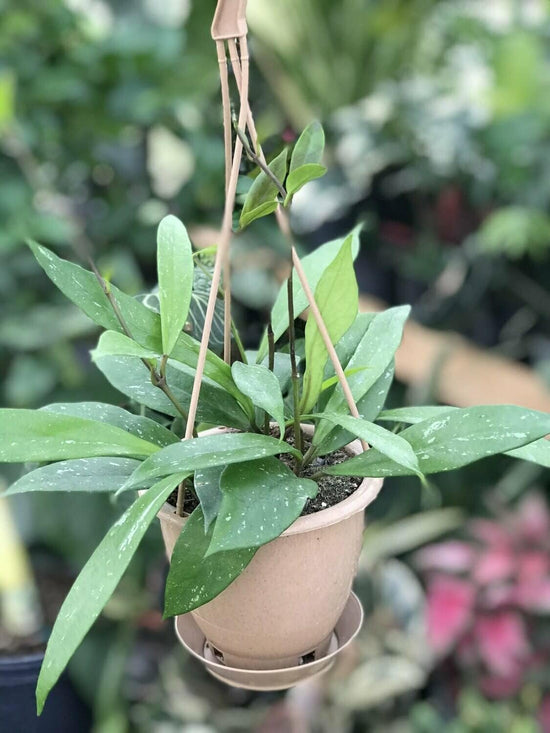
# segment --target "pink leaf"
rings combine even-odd
[[[550,530],[550,516],[546,502],[540,494],[536,493],[531,493],[524,498],[519,505],[517,511],[516,522],[518,530],[523,538],[532,542],[538,542],[547,540]]]
[[[507,676],[485,676],[480,679],[480,689],[486,697],[496,699],[502,699],[514,696],[519,690],[523,682],[523,675],[521,669],[518,668],[515,672]]]
[[[519,579],[520,580],[514,592],[514,602],[523,609],[528,611],[542,613],[550,613],[550,577],[542,580],[536,578]]]
[[[483,519],[476,519],[468,522],[468,530],[472,537],[485,544],[492,546],[510,546],[511,542],[509,532],[497,522]]]
[[[470,569],[476,554],[475,549],[469,543],[458,541],[449,541],[428,545],[415,554],[415,563],[423,570],[438,570],[450,572],[462,572]]]
[[[471,620],[475,597],[475,590],[471,584],[462,580],[440,576],[435,576],[430,582],[427,591],[427,629],[429,642],[435,652],[440,655],[444,654],[450,650],[467,628]]]
[[[509,611],[500,611],[493,614],[481,616],[475,621],[474,632],[476,637],[481,658],[492,674],[502,677],[509,677],[517,672],[518,664],[527,656],[529,649],[523,619],[518,613]]]
[[[511,577],[516,569],[515,557],[512,551],[507,547],[502,546],[489,549],[480,556],[473,570],[473,579],[480,585],[485,585],[491,583],[501,582]]]
[[[550,572],[550,556],[543,552],[531,551],[521,552],[518,558],[518,575],[520,579],[539,579],[547,576]]]

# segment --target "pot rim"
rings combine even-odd
[[[332,506],[312,514],[298,517],[279,537],[283,537],[310,532],[338,523],[363,510],[376,499],[383,483],[383,478],[365,478],[352,494],[342,501]],[[165,502],[159,511],[166,520],[181,525],[186,517],[178,517],[173,507]],[[351,452],[357,455],[363,451],[359,440],[355,440],[346,446]],[[201,432],[200,435],[209,435],[226,432],[227,428],[221,427],[216,427]],[[313,432],[313,426],[306,424],[302,426],[305,432]]]

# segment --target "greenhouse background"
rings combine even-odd
[[[411,302],[413,318],[398,356],[390,406],[444,402],[459,406],[505,402],[550,412],[550,8],[546,0],[299,0],[248,0],[251,64],[250,97],[265,152],[272,157],[314,118],[326,128],[328,174],[297,195],[292,218],[302,254],[362,223],[361,249],[356,268],[366,310]],[[404,731],[550,731],[550,484],[544,468],[500,457],[434,479],[428,492],[414,479],[390,479],[369,512],[356,589],[367,613],[357,642],[329,674],[286,692],[259,693],[229,688],[215,681],[176,643],[171,622],[162,622],[161,601],[166,568],[158,527],[152,526],[132,566],[69,668],[84,727],[97,733],[321,732]],[[216,1],[92,0],[0,1],[0,397],[3,407],[33,408],[52,402],[95,400],[126,406],[126,398],[108,385],[89,358],[98,329],[55,290],[24,243],[30,238],[79,263],[91,254],[103,274],[129,293],[143,296],[155,287],[155,231],[162,217],[171,212],[184,221],[196,246],[214,245],[223,207],[224,153],[217,59],[209,31]],[[54,606],[129,498],[49,494],[16,497],[8,505],[41,587]],[[234,311],[248,348],[256,343],[289,265],[286,245],[271,219],[263,219],[232,244]],[[520,585],[535,565],[544,569],[539,597],[515,605],[504,618],[486,604],[485,595],[506,572]],[[464,610],[465,596],[476,593],[469,624],[485,627],[482,661],[472,661],[465,638],[445,621]],[[1,468],[5,486],[17,477],[20,467]],[[0,630],[0,655],[5,652],[5,630]],[[444,572],[434,583],[433,566]]]

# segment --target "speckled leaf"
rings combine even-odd
[[[198,498],[204,515],[205,533],[217,516],[222,499],[222,495],[220,487],[220,479],[225,466],[217,466],[209,468],[196,469],[194,475],[194,488]]]
[[[357,403],[373,387],[392,361],[402,338],[404,324],[410,312],[410,306],[399,306],[376,314],[372,319],[365,334],[357,346],[353,355],[346,365],[347,369],[363,367],[367,368],[349,377],[348,382],[354,398]],[[348,414],[347,402],[340,386],[337,386],[324,409],[328,412]],[[331,426],[327,422],[315,432],[313,443],[318,446],[327,438],[331,431]]]
[[[158,227],[157,240],[157,264],[163,353],[170,355],[187,318],[192,292],[194,268],[191,243],[185,227],[181,221],[171,214],[162,219]]]
[[[419,406],[417,407],[405,407],[386,410],[379,415],[377,419],[381,421],[394,422],[400,422],[408,424],[416,424],[428,419],[436,418],[458,408],[450,406]]]
[[[73,263],[63,260],[43,246],[30,242],[29,244],[38,262],[55,285],[93,321],[104,328],[122,332],[122,328],[114,314],[113,309],[94,274]],[[117,303],[135,341],[139,344],[155,353],[162,353],[162,345],[160,316],[134,298],[127,295],[114,286],[110,285],[111,292]],[[222,386],[239,400],[241,396],[231,377],[230,367],[209,350],[205,366],[205,376]],[[178,337],[171,356],[195,370],[200,346],[198,341],[182,332]]]
[[[197,608],[211,600],[224,590],[243,571],[253,558],[257,548],[220,553],[213,557],[205,557],[215,528],[215,523],[205,534],[203,513],[201,507],[197,507],[186,522],[174,548],[166,583],[164,613],[165,618],[186,613]]]
[[[136,402],[161,413],[176,417],[180,414],[177,409],[163,392],[152,384],[148,369],[137,357],[115,356],[96,357],[96,364],[112,386]],[[220,424],[246,430],[249,426],[249,419],[232,395],[210,382],[203,382],[196,420],[213,424]],[[167,382],[177,401],[184,409],[188,408],[193,384],[193,371],[188,367],[171,359],[167,363],[166,374]]]
[[[50,636],[36,689],[37,708],[39,715],[51,689],[56,682],[73,654],[109,599],[130,562],[145,532],[158,511],[175,486],[185,478],[185,474],[168,477],[157,483],[135,501],[112,527],[96,549],[74,583],[60,610]]]
[[[29,492],[49,492],[53,491],[74,492],[106,492],[117,491],[141,463],[137,460],[126,458],[104,457],[93,457],[95,458],[75,459],[58,462],[36,469],[26,474],[9,487],[1,496],[5,496]]]
[[[344,242],[336,256],[323,273],[315,290],[315,299],[333,344],[338,342],[355,321],[358,307],[358,288],[353,266],[353,260],[351,248],[352,240],[351,234]],[[300,406],[301,412],[309,412],[315,404],[321,391],[325,366],[328,354],[315,320],[310,312],[305,329],[306,369],[303,380],[303,391]]]
[[[286,443],[262,434],[242,433],[222,433],[213,435],[205,435],[194,439],[186,440],[160,450],[157,455],[143,462],[131,478],[126,487],[130,488],[146,480],[163,476],[179,471],[189,471],[252,460],[287,452],[297,454],[296,450]]]
[[[119,428],[106,423],[42,411],[19,409],[1,409],[0,414],[0,462],[50,461],[101,456],[147,457],[158,451],[159,447]]]
[[[389,458],[397,464],[417,475],[421,475],[418,459],[409,443],[402,437],[374,423],[347,415],[341,415],[326,412],[312,417],[329,421],[345,429],[355,437],[367,442],[370,446]]]
[[[519,459],[534,463],[547,468],[550,468],[550,441],[544,438],[543,438],[532,443],[519,448],[517,448],[507,452],[506,455]]]
[[[513,450],[538,439],[550,432],[550,415],[514,406],[494,406],[490,405],[458,409],[413,425],[398,434],[411,444],[418,458],[421,471],[426,474],[455,469],[491,455]],[[337,475],[350,475],[380,477],[395,475],[411,475],[411,471],[397,464],[373,449],[342,464],[329,468],[325,472]]]
[[[394,364],[393,360],[377,381],[361,399],[356,402],[359,414],[362,418],[371,422],[377,419],[379,414],[382,409],[385,402],[394,377]],[[325,455],[339,449],[347,444],[355,438],[352,434],[340,427],[336,427],[321,444],[317,448],[317,455]]]
[[[240,463],[226,467],[221,477],[220,486],[223,497],[207,556],[224,551],[262,546],[277,537],[299,517],[308,498],[315,497],[318,489],[317,484],[309,479],[298,478],[284,463],[273,457]]]
[[[347,237],[343,237],[324,244],[317,248],[310,254],[300,259],[309,285],[314,291],[327,266],[332,262]],[[275,340],[279,339],[288,328],[288,317],[287,286],[285,282],[279,292],[271,313],[271,317]],[[307,298],[297,277],[293,277],[293,286],[294,310],[297,317],[308,305]],[[356,227],[348,236],[352,236],[352,252],[354,261],[359,251],[359,239],[360,227]],[[267,337],[264,334],[257,356],[257,362],[262,362],[268,351]]]
[[[142,416],[133,414],[119,407],[108,404],[96,402],[81,402],[77,403],[56,403],[40,408],[46,411],[108,423],[120,428],[141,438],[162,447],[178,442],[177,436],[169,430],[152,419]]]
[[[279,381],[274,373],[270,371],[268,367],[261,365],[251,365],[236,361],[232,366],[232,376],[237,386],[241,392],[251,398],[254,405],[263,410],[273,417],[280,427],[280,435],[283,436],[285,431],[284,403]]]

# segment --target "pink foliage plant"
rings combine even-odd
[[[539,494],[531,493],[521,500],[515,510],[501,510],[497,519],[473,519],[466,524],[465,540],[452,540],[430,545],[416,553],[415,561],[425,578],[427,590],[427,632],[429,642],[435,654],[441,658],[451,656],[458,668],[476,677],[480,690],[489,698],[505,698],[515,695],[528,680],[550,679],[547,673],[550,660],[550,630],[548,624],[550,613],[550,514],[547,504]]]

